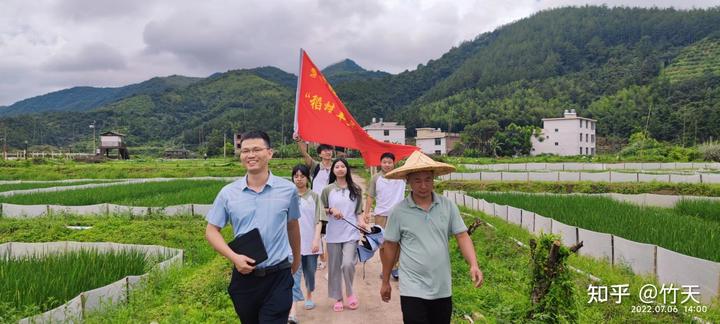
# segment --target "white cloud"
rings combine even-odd
[[[716,5],[716,1],[687,0],[681,3],[669,0],[606,0],[598,1],[552,0],[485,1],[379,0],[290,0],[281,2],[258,0],[237,1],[225,0],[194,1],[190,0],[39,0],[33,1],[7,0],[0,3],[0,105],[7,105],[24,98],[78,85],[119,86],[142,81],[158,75],[181,74],[193,76],[203,76],[232,69],[271,65],[296,73],[298,48],[305,48],[320,67],[351,57],[367,69],[400,72],[436,58],[462,42],[543,9],[569,5],[595,4],[692,8]]]

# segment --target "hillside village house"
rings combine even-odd
[[[430,154],[447,154],[460,139],[460,135],[457,133],[442,132],[441,129],[427,128],[416,128],[416,146],[420,148],[423,153]]]
[[[376,118],[373,118],[371,124],[363,127],[366,132],[373,138],[379,141],[398,144],[405,144],[405,132],[406,128],[402,125],[398,125],[397,122],[384,122],[382,117],[378,122]]]
[[[532,146],[531,155],[548,154],[552,154],[562,156],[587,155],[595,155],[596,143],[596,120],[577,116],[577,114],[573,108],[572,110],[565,110],[562,118],[544,118],[542,132],[539,137],[533,136],[531,138]]]

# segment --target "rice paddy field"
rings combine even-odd
[[[144,286],[131,292],[128,303],[85,315],[85,323],[212,323],[237,321],[227,290],[231,270],[231,264],[211,248],[204,237],[206,222],[202,217],[152,215],[140,218],[123,215],[103,217],[57,215],[36,219],[12,219],[0,217],[0,243],[13,241],[32,242],[66,241],[107,242],[160,245],[185,250],[183,267],[172,267],[163,274],[153,272]],[[591,201],[523,195],[500,193],[521,188],[533,192],[599,192],[696,194],[720,196],[720,186],[671,184],[531,183],[479,183],[453,182],[437,183],[437,189],[490,190],[495,192],[472,193],[477,197],[534,211],[567,224],[615,234],[632,240],[656,244],[678,252],[720,262],[720,206],[701,202],[682,202],[675,209],[644,208],[618,203],[608,199],[588,197]],[[467,323],[468,316],[478,323],[526,322],[530,303],[530,257],[528,248],[517,244],[515,239],[526,244],[533,236],[521,228],[480,212],[463,209],[467,224],[478,218],[490,225],[480,226],[472,236],[480,264],[485,274],[485,285],[479,289],[474,288],[467,275],[467,267],[454,240],[450,240],[453,277],[453,323]],[[120,161],[97,164],[63,163],[0,162],[0,179],[48,180],[63,179],[116,179],[152,177],[241,176],[245,172],[237,160],[169,160]],[[0,197],[0,202],[25,205],[52,204],[75,206],[105,203],[133,206],[162,207],[183,204],[210,204],[226,181],[178,179],[174,181],[111,186],[107,187]],[[639,304],[638,289],[646,283],[655,283],[654,279],[635,275],[628,268],[614,267],[606,262],[573,255],[568,262],[572,266],[600,278],[603,285],[630,284],[630,297],[621,304],[607,303],[588,303],[587,287],[591,282],[587,275],[573,272],[574,301],[581,323],[653,323],[692,322],[695,315],[708,322],[720,322],[720,305],[716,302],[704,313],[635,313],[630,306]],[[0,322],[15,322],[21,317],[40,312],[44,302],[35,302],[11,308],[9,302],[0,301]],[[272,174],[289,177],[291,169],[300,159],[271,159]],[[350,162],[363,177],[369,178],[359,159]],[[67,225],[92,226],[85,230],[70,230]],[[222,232],[228,242],[233,234],[227,226]]]
[[[87,180],[89,181],[65,182],[51,182],[29,183],[0,184],[0,192],[4,192],[18,190],[36,189],[43,188],[56,187],[73,186],[78,185],[99,183],[103,183],[114,182],[111,180]]]
[[[174,180],[174,181],[116,185],[107,187],[80,189],[52,192],[17,195],[9,197],[0,197],[0,202],[24,205],[47,204],[55,204],[69,206],[77,206],[108,203],[131,206],[163,207],[172,205],[193,203],[200,204],[211,204],[217,194],[228,182],[211,180]]]
[[[0,161],[0,180],[52,180],[75,179],[117,179],[162,177],[179,178],[212,176],[219,177],[234,177],[243,175],[245,171],[238,159],[234,158],[221,159],[217,158],[205,160],[174,160],[152,159],[137,159],[122,161],[110,161],[99,163],[88,163],[50,159],[38,160]],[[293,159],[270,159],[270,167],[274,175],[289,177],[293,166],[304,161],[299,158]],[[361,172],[364,165],[362,159],[354,158],[348,160],[352,166]]]
[[[697,196],[720,197],[720,184],[663,183],[659,182],[633,183],[574,182],[492,182],[452,180],[453,181],[444,181],[436,186],[435,188],[451,190],[460,190],[468,192],[477,191],[504,192],[512,191],[517,192],[539,193],[543,192],[552,193],[609,193],[636,194],[647,193],[671,195],[686,195]]]
[[[139,275],[147,272],[153,263],[147,260],[144,253],[137,251],[130,251],[102,253],[91,250],[83,250],[59,254],[52,254],[44,256],[33,256],[17,259],[0,259],[0,322],[8,322],[47,311],[65,303],[82,292],[107,285],[129,275]]]
[[[720,204],[708,202],[686,202],[673,209],[643,207],[617,202],[608,198],[567,195],[532,195],[516,193],[481,193],[475,192],[470,195],[492,202],[524,209],[556,220],[569,225],[581,227],[593,231],[613,234],[634,241],[653,244],[684,254],[713,261],[720,262],[720,222],[716,217]]]
[[[85,323],[149,323],[155,321],[162,323],[213,323],[234,321],[236,317],[226,291],[230,275],[230,264],[207,244],[203,235],[206,223],[201,217],[167,217],[153,216],[145,218],[64,216],[44,218],[42,223],[35,220],[0,219],[0,242],[13,241],[109,241],[122,243],[153,244],[185,249],[185,263],[183,267],[171,268],[163,275],[153,273],[145,286],[131,292],[128,304],[112,307],[97,313],[86,314]],[[532,236],[520,228],[481,213],[467,211],[466,224],[477,217],[493,225],[495,229],[482,225],[472,236],[480,264],[485,274],[485,285],[479,289],[474,289],[467,275],[467,267],[453,239],[451,245],[451,259],[453,270],[453,323],[467,323],[465,316],[475,317],[477,322],[524,322],[529,305],[529,251],[515,243],[513,238],[526,243]],[[586,275],[573,273],[576,305],[581,323],[625,323],[629,322],[648,323],[690,322],[695,314],[644,314],[632,313],[630,305],[637,304],[637,290],[642,284],[654,282],[651,278],[639,277],[622,268],[613,268],[609,264],[582,257],[572,256],[569,264],[603,279],[603,284],[631,283],[631,297],[621,305],[610,303],[587,303],[587,285],[591,282]],[[708,312],[700,315],[705,320],[720,320],[718,309],[712,307]],[[81,231],[69,230],[65,226],[70,224],[92,226],[91,229]],[[222,233],[228,241],[231,233],[227,227]]]

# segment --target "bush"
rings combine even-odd
[[[715,142],[708,142],[700,145],[698,148],[699,153],[702,155],[703,159],[707,161],[711,161],[720,162],[720,140]]]
[[[630,138],[630,144],[621,150],[620,156],[627,160],[656,161],[692,161],[700,158],[700,154],[697,149],[677,146],[666,143],[660,142],[650,137],[646,134],[642,132],[636,132]]]

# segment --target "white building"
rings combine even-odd
[[[460,139],[460,135],[456,133],[452,133],[442,132],[441,129],[427,128],[417,128],[416,142],[416,146],[420,148],[423,153],[430,154],[447,154]]]
[[[402,125],[398,125],[397,122],[384,122],[382,117],[379,119],[379,123],[374,117],[372,120],[372,124],[365,126],[364,129],[370,136],[379,141],[398,144],[405,144],[405,132],[406,128]]]
[[[532,146],[531,155],[548,154],[552,154],[562,156],[587,155],[596,155],[596,120],[582,117],[578,117],[574,109],[569,111],[565,110],[563,118],[543,118],[543,130],[539,137],[533,136],[531,138]]]

